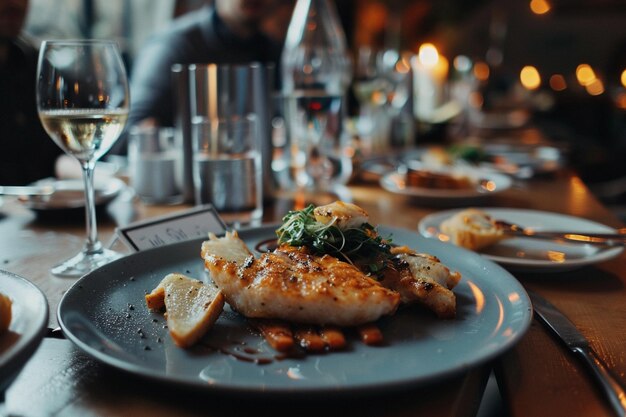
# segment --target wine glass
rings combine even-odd
[[[357,53],[353,86],[353,91],[360,107],[361,114],[368,117],[373,113],[375,109],[379,108],[385,104],[387,100],[386,91],[387,87],[385,78],[381,76],[381,68],[379,68],[378,55],[376,51],[370,47],[363,46],[358,49]]]
[[[397,116],[408,101],[410,89],[410,68],[409,59],[405,56],[396,50],[389,49],[380,53],[378,57],[378,64],[381,75],[386,81],[386,94],[387,98],[386,102],[388,110],[394,118]]]
[[[124,128],[129,110],[129,96],[126,72],[116,43],[104,40],[65,40],[61,41],[44,41],[39,54],[37,88],[37,108],[40,119],[46,131],[58,146],[79,161],[83,174],[85,192],[86,226],[87,238],[82,252],[52,268],[52,275],[66,277],[79,277],[122,256],[116,252],[105,248],[98,239],[96,223],[93,180],[95,164],[114,144]]]

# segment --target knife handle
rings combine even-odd
[[[603,391],[609,400],[612,407],[618,416],[622,417],[626,417],[626,394],[624,390],[615,378],[610,374],[602,361],[592,349],[579,347],[580,348],[573,348],[573,352],[580,354],[586,364],[602,387]]]

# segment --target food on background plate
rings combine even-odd
[[[482,147],[478,145],[466,144],[454,144],[446,147],[440,146],[430,146],[426,148],[420,156],[420,160],[426,165],[432,167],[439,167],[450,166],[460,161],[467,163],[474,164],[491,161],[492,157],[488,155]]]
[[[4,294],[0,292],[0,334],[1,334],[7,331],[10,325],[12,318],[12,302],[10,298]]]
[[[152,292],[146,295],[146,303],[151,310],[160,310],[165,307],[167,323],[170,335],[177,346],[182,347],[189,347],[196,343],[211,327],[222,312],[224,305],[224,296],[220,290],[211,285],[207,285],[200,281],[192,279],[181,274],[173,273],[166,276]]]
[[[472,250],[476,250],[493,245],[507,237],[499,225],[495,222],[493,218],[483,211],[473,208],[469,208],[459,212],[442,222],[440,226],[441,231],[450,237],[450,241],[459,246]]]
[[[449,171],[441,171],[418,167],[413,167],[409,166],[406,173],[406,182],[408,186],[421,188],[434,189],[457,190],[470,189],[475,187],[475,183],[471,177],[460,171],[451,170]]]

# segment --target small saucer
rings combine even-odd
[[[54,187],[55,192],[49,196],[39,196],[21,197],[20,200],[26,207],[36,211],[63,210],[85,207],[84,185],[82,179],[45,179],[35,182],[36,185],[50,184]],[[94,185],[95,189],[95,202],[96,206],[105,204],[113,200],[126,186],[122,180],[112,177],[107,177],[100,179],[96,178]]]

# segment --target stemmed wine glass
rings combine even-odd
[[[120,257],[118,253],[103,247],[97,234],[93,179],[95,164],[112,146],[120,135],[125,125],[129,110],[129,96],[126,72],[116,43],[104,40],[65,40],[61,41],[44,41],[39,54],[37,88],[37,105],[39,117],[46,131],[58,146],[78,160],[82,168],[86,203],[86,243],[80,253],[51,269],[53,275],[65,277],[79,277],[102,265]]]
[[[389,49],[380,53],[378,57],[378,64],[381,75],[385,78],[386,82],[385,86],[387,98],[386,102],[388,110],[394,118],[398,115],[407,102],[409,97],[410,84],[410,67],[409,60],[398,51],[393,49]]]

